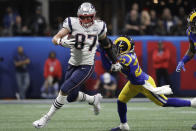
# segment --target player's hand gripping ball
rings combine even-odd
[[[75,44],[75,37],[72,35],[67,35],[61,39],[60,45],[62,45],[64,47],[68,47],[69,48]]]

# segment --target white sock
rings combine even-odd
[[[67,101],[67,96],[64,96],[59,93],[57,97],[54,101],[48,113],[47,114],[50,119],[54,114],[55,114],[56,110],[60,109]]]
[[[79,92],[78,95],[77,101],[86,101],[90,104],[93,104],[95,99],[95,97],[93,96],[88,95],[83,93],[84,92]]]
[[[191,107],[192,107],[196,108],[196,98],[192,98],[194,99],[190,100],[191,102]]]

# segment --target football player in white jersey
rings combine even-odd
[[[40,128],[44,127],[58,109],[59,109],[67,102],[81,101],[85,101],[92,105],[93,105],[95,115],[99,114],[100,106],[100,101],[102,98],[101,93],[94,96],[87,95],[80,91],[85,80],[86,80],[90,77],[94,70],[94,59],[98,42],[100,45],[106,52],[111,60],[113,64],[112,65],[111,70],[118,71],[123,67],[118,63],[116,62],[117,60],[116,54],[112,51],[112,42],[108,39],[106,35],[107,29],[106,25],[103,21],[99,20],[95,20],[96,11],[94,7],[91,3],[86,2],[81,4],[78,10],[77,15],[79,17],[69,17],[64,20],[63,27],[53,38],[52,42],[56,45],[66,46],[70,47],[71,53],[71,57],[68,62],[69,64],[65,76],[65,80],[61,87],[59,94],[52,105],[48,113],[33,123],[33,127]],[[72,38],[69,38],[68,35],[72,35]]]

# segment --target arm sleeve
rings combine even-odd
[[[189,37],[189,44],[190,42],[189,49],[192,53],[195,53],[195,50],[194,43]]]
[[[188,27],[188,30],[187,28],[186,33],[188,37],[190,45],[189,46],[189,51],[193,53],[195,53],[195,50],[194,43],[191,38],[192,38],[191,31],[190,32],[190,27]]]
[[[101,55],[100,54],[101,58],[102,64],[105,70],[110,71],[111,67],[111,62],[110,61],[106,56],[106,54],[104,50],[102,49],[99,50]],[[100,48],[100,47],[99,46],[99,48]]]
[[[105,51],[112,62],[113,64],[117,62],[117,53],[115,49],[116,49],[112,43],[112,41],[106,36],[104,39],[100,40],[99,40],[101,48],[105,49],[103,50]]]

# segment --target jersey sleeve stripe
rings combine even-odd
[[[105,29],[105,25],[106,26],[104,22],[103,27],[101,31],[98,35],[99,36],[101,36]]]
[[[72,26],[70,17],[68,17],[68,23],[70,30],[70,34],[72,31]]]
[[[125,66],[129,66],[132,60],[132,58],[128,55],[124,55],[126,56],[130,59],[127,59],[127,64],[126,62]]]

